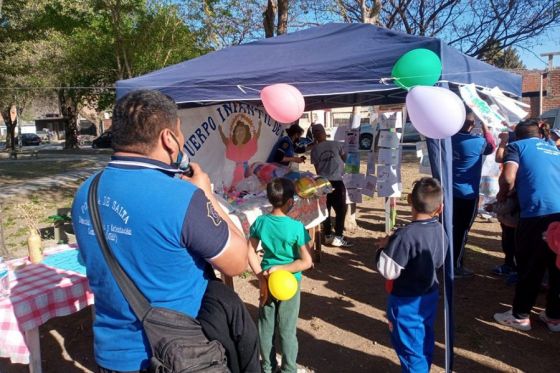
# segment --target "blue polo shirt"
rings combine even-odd
[[[190,183],[174,177],[174,170],[169,165],[145,158],[114,157],[101,176],[98,192],[98,205],[108,244],[124,270],[152,305],[171,309],[193,317],[197,316],[208,281],[207,261],[221,254],[227,243],[229,235],[227,224],[221,220],[202,191]],[[147,340],[140,323],[129,306],[106,264],[94,233],[87,205],[87,194],[92,178],[88,178],[77,191],[72,208],[72,219],[80,251],[84,259],[90,286],[95,296],[94,351],[97,363],[104,368],[120,371],[134,371],[146,368],[151,354]]]
[[[378,252],[377,261],[377,268],[381,275],[390,280],[394,280],[391,295],[405,297],[412,297],[421,296],[438,289],[436,270],[443,265],[447,238],[437,218],[414,221],[404,227],[397,230],[390,238],[387,246]]]
[[[285,165],[289,165],[289,162],[281,162],[284,157],[295,157],[295,147],[292,141],[289,136],[285,136],[280,138],[274,146],[266,162],[273,163],[279,163]]]
[[[557,213],[560,213],[560,200],[559,196],[560,186],[560,151],[553,145],[539,138],[530,138],[517,141],[507,146],[504,163],[514,162],[519,166],[516,176],[515,186],[519,200],[521,209],[520,218],[526,218],[544,216]]]
[[[496,144],[492,144],[483,137],[464,132],[460,132],[450,138],[452,142],[453,158],[452,164],[453,170],[453,198],[474,199],[478,197],[481,177],[483,155],[492,154]]]

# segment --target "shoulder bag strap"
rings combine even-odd
[[[127,301],[134,312],[138,319],[142,322],[151,308],[150,304],[137,287],[124,271],[118,262],[110,248],[106,240],[102,226],[101,218],[99,212],[97,200],[97,192],[99,181],[103,172],[99,172],[94,178],[90,186],[88,196],[88,207],[97,240],[107,264],[112,272],[113,276]]]

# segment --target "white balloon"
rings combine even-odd
[[[455,134],[461,129],[464,123],[466,114],[463,102],[456,94],[445,88],[429,86],[416,86],[409,91],[406,97],[406,105],[408,114],[413,125],[421,134],[427,137],[435,139],[441,139],[446,138]]]

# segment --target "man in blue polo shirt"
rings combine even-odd
[[[229,293],[213,277],[212,266],[228,275],[237,275],[247,268],[247,245],[244,236],[234,225],[214,197],[208,176],[195,163],[191,166],[194,172],[192,177],[181,176],[178,166],[183,156],[184,137],[182,133],[175,103],[168,97],[157,91],[134,91],[119,100],[114,109],[112,126],[114,155],[101,176],[98,193],[99,210],[107,241],[120,265],[152,305],[171,309],[199,319],[208,338],[219,340],[225,347],[231,371],[257,371],[259,367],[255,326],[241,301],[233,292]],[[88,189],[92,180],[90,177],[77,191],[72,209],[73,222],[80,251],[84,259],[90,286],[95,296],[94,347],[95,357],[101,372],[138,372],[147,369],[151,351],[141,324],[129,306],[104,259],[93,230],[87,204]],[[221,320],[233,320],[228,326]]]
[[[560,153],[553,144],[541,138],[538,122],[531,120],[519,124],[515,130],[517,141],[508,145],[504,159],[504,167],[500,180],[500,191],[497,197],[499,201],[516,191],[520,206],[520,217],[515,238],[516,242],[515,256],[518,272],[518,280],[511,309],[503,313],[496,313],[494,317],[500,324],[527,331],[531,329],[530,314],[540,290],[540,285],[546,269],[549,274],[549,285],[546,309],[539,314],[540,319],[547,325],[550,331],[560,332],[560,271],[555,264],[555,255],[549,248],[542,236],[551,222],[560,221],[560,199],[557,194],[560,189]]]
[[[452,166],[453,170],[453,247],[455,272],[455,277],[470,277],[474,273],[463,266],[464,250],[468,234],[476,216],[478,208],[479,192],[479,187],[481,179],[482,164],[483,156],[491,154],[496,147],[494,139],[483,122],[482,125],[483,137],[471,134],[474,127],[474,115],[472,112],[468,113],[463,128],[456,135],[452,136],[453,162]]]
[[[305,156],[296,156],[296,153],[301,153],[305,152],[305,147],[299,146],[298,143],[304,131],[297,123],[290,126],[286,131],[287,135],[280,138],[274,146],[267,160],[270,163],[278,163],[287,166],[292,162],[297,163],[302,163],[306,160]]]

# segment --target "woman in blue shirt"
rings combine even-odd
[[[498,201],[505,200],[515,189],[520,203],[520,218],[515,239],[516,243],[515,257],[519,276],[511,311],[494,314],[495,320],[502,324],[521,330],[531,330],[530,313],[536,301],[545,270],[549,271],[549,285],[546,310],[540,313],[540,318],[552,332],[560,332],[560,271],[555,264],[555,256],[543,239],[543,234],[551,222],[560,221],[560,199],[557,194],[560,189],[560,151],[542,137],[542,129],[538,122],[532,120],[520,123],[515,130],[517,141],[508,145],[504,159],[504,167],[500,180],[500,191],[497,196]]]

